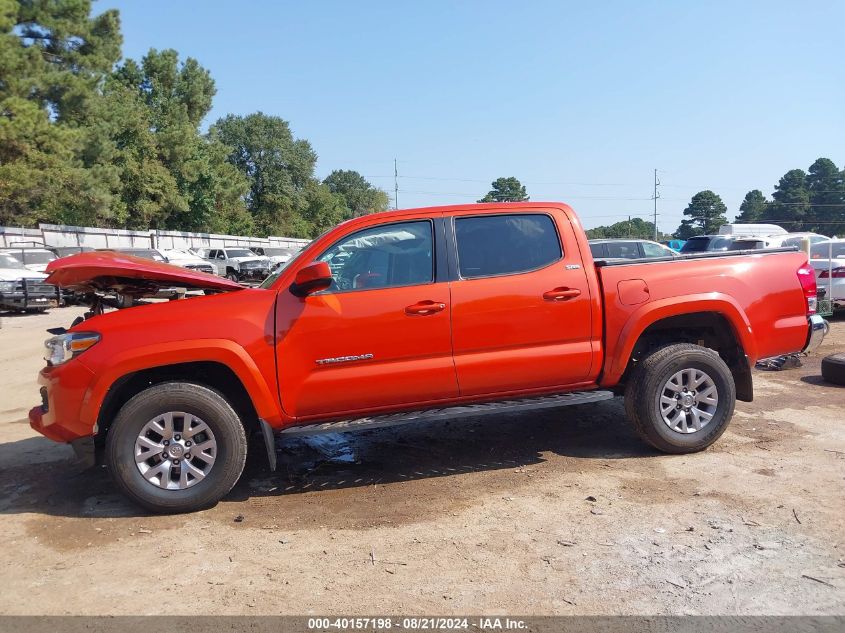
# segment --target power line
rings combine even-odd
[[[653,194],[652,198],[654,202],[654,239],[656,242],[658,238],[657,211],[657,201],[660,196],[658,191],[658,187],[660,184],[657,173],[657,169],[655,167],[654,172],[654,185]]]

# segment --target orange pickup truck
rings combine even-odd
[[[736,399],[752,400],[751,366],[759,359],[815,348],[824,336],[824,321],[815,315],[816,279],[804,253],[785,250],[697,254],[666,259],[594,261],[579,219],[566,204],[533,202],[424,208],[375,214],[348,221],[318,238],[294,260],[253,289],[207,274],[109,252],[85,253],[51,262],[48,281],[88,298],[92,311],[47,341],[46,366],[39,375],[42,403],[30,412],[31,427],[53,440],[70,443],[88,461],[102,455],[118,487],[140,505],[157,512],[189,511],[214,504],[234,487],[245,465],[249,434],[263,435],[271,468],[275,468],[274,435],[360,429],[412,421],[562,406],[624,396],[628,418],[644,440],[663,452],[698,452],[718,439],[731,419]],[[205,295],[108,311],[109,292],[144,297],[173,286],[204,290]]]

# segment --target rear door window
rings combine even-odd
[[[638,246],[636,242],[606,242],[608,257],[612,258],[635,259],[640,257]]]
[[[560,240],[551,217],[545,214],[514,214],[455,218],[455,231],[460,277],[467,279],[520,273],[540,269],[563,258]]]
[[[604,243],[591,243],[590,248],[593,258],[598,259],[607,257],[606,247]]]

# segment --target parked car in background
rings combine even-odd
[[[685,243],[685,240],[674,239],[666,241],[660,242],[660,243],[666,246],[676,252],[680,252],[681,249]]]
[[[816,233],[808,232],[796,232],[783,235],[766,236],[766,248],[793,247],[801,249],[805,240],[809,241],[811,245],[829,240],[831,238]]]
[[[247,280],[253,280],[260,281],[267,277],[270,272],[270,263],[267,257],[257,255],[245,247],[225,247],[221,248],[212,248],[207,251],[206,260],[215,266],[218,274],[236,282]]]
[[[163,253],[157,249],[147,248],[120,248],[116,249],[98,249],[105,251],[111,250],[115,252],[124,254],[161,263],[168,263],[167,259]],[[185,289],[180,287],[162,287],[153,296],[160,299],[177,299],[185,296]],[[135,304],[137,297],[127,293],[116,293],[115,297],[120,307],[129,307]]]
[[[60,302],[60,293],[56,287],[45,282],[47,275],[42,273],[33,271],[24,266],[22,262],[7,253],[0,252],[0,310],[29,311],[43,312],[56,302]]]
[[[822,242],[818,242],[811,247],[810,262],[816,274],[818,288],[825,291],[825,298],[832,301],[834,308],[841,309],[845,308],[845,239],[833,239]]]
[[[747,238],[736,238],[732,240],[727,249],[727,251],[731,251],[754,250],[767,248],[767,241],[762,238],[749,237]]]
[[[706,235],[693,237],[687,240],[679,252],[682,254],[727,251],[734,239],[733,237],[721,235]]]
[[[217,269],[211,263],[187,250],[177,249],[163,249],[159,251],[166,259],[168,263],[178,266],[211,274],[217,274]]]
[[[106,251],[110,250],[116,252],[135,256],[159,262],[167,263],[167,258],[157,249],[128,247],[130,248],[118,248],[96,249],[102,251]]]
[[[744,237],[760,237],[780,235],[784,235],[788,232],[782,227],[775,224],[751,223],[732,223],[719,226],[718,234],[723,236]]]
[[[257,255],[267,257],[269,261],[269,267],[272,272],[281,265],[286,265],[295,255],[299,253],[301,249],[289,247],[259,247],[251,247],[252,252]]]
[[[626,239],[598,239],[589,241],[590,249],[594,259],[634,259],[647,258],[674,257],[678,254],[668,247],[662,244],[648,240]]]
[[[94,248],[82,246],[65,246],[61,247],[46,247],[55,254],[57,258],[65,257],[85,252],[91,252],[95,250]]]
[[[10,255],[16,259],[28,269],[37,272],[43,272],[49,263],[57,258],[54,252],[43,246],[35,246],[17,247],[14,246],[7,248],[1,250]]]

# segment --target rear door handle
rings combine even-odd
[[[442,311],[446,308],[446,304],[428,300],[427,300],[405,307],[405,314],[412,316],[422,316],[434,314]]]
[[[545,292],[543,295],[544,300],[551,301],[564,301],[579,296],[582,292],[578,289],[573,289],[563,287],[565,288],[558,288]]]

